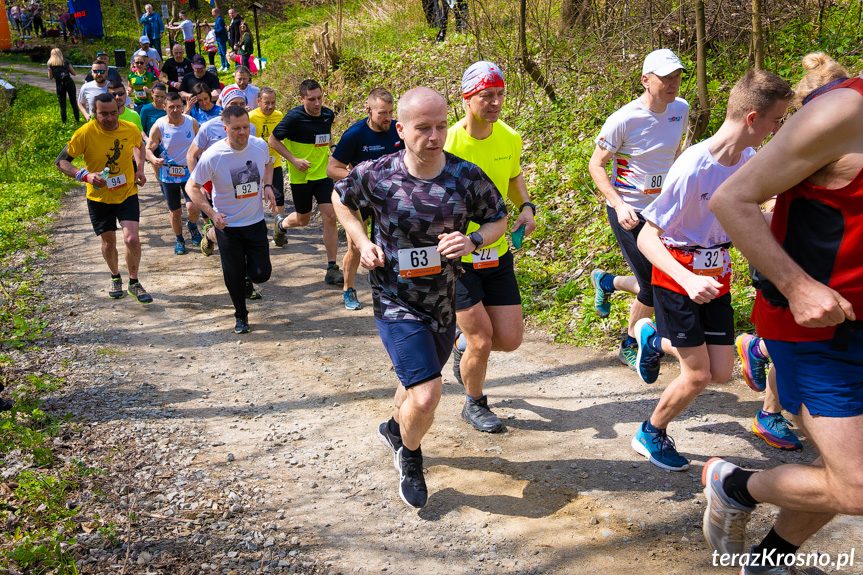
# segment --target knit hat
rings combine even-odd
[[[234,85],[229,85],[222,91],[220,95],[222,102],[223,106],[227,106],[231,101],[238,98],[242,99],[244,104],[248,103],[247,102],[244,92]]]
[[[504,80],[501,69],[494,63],[487,61],[478,61],[473,64],[464,72],[462,80],[462,86],[463,98],[467,99],[479,92],[490,87],[504,87]]]

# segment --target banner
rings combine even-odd
[[[102,12],[99,0],[68,0],[69,11],[75,16],[77,25],[85,36],[100,37],[104,36]]]

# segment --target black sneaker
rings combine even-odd
[[[392,451],[394,457],[393,464],[397,471],[399,469],[397,457],[398,457],[398,452],[401,448],[403,444],[400,436],[393,435],[389,430],[387,420],[379,425],[377,432],[378,437],[382,443]]]
[[[237,318],[234,330],[234,332],[238,334],[242,334],[249,333],[250,329],[247,318]]]
[[[153,298],[143,287],[140,282],[132,283],[130,282],[128,286],[128,293],[133,296],[136,297],[138,302],[142,304],[149,304],[153,302]]]
[[[469,423],[476,429],[483,432],[493,433],[497,433],[503,430],[503,424],[496,415],[488,408],[487,397],[485,395],[476,400],[467,400],[465,404],[461,415],[463,420]]]
[[[418,449],[419,455],[415,456],[406,455],[406,448],[401,446],[396,455],[396,460],[400,477],[399,493],[402,500],[408,505],[415,508],[424,508],[428,499],[428,494],[423,473],[423,460],[420,448]]]
[[[112,276],[108,294],[110,299],[119,299],[124,297],[125,293],[123,289],[122,281],[122,277],[114,278]]]
[[[458,339],[461,334],[460,330],[456,332],[456,337],[453,344],[453,373],[458,383],[464,386],[460,371],[460,363],[463,353],[458,347]]]
[[[245,278],[245,295],[246,299],[253,300],[258,300],[262,299],[261,293],[256,290],[253,284],[249,278]]]

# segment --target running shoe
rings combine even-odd
[[[185,242],[183,241],[175,240],[175,247],[174,251],[175,255],[184,255],[186,252]]]
[[[742,334],[735,339],[735,348],[742,364],[744,378],[748,386],[755,391],[761,392],[765,390],[767,382],[766,374],[769,361],[758,357],[752,352],[753,347],[758,345],[760,340],[758,337],[747,334]]]
[[[672,471],[683,471],[689,468],[689,462],[677,452],[674,441],[665,431],[653,432],[645,431],[646,422],[645,421],[631,441],[631,447],[638,453],[647,458],[652,463],[660,468]]]
[[[408,505],[414,508],[424,508],[427,502],[428,494],[423,473],[423,460],[420,448],[418,456],[410,456],[406,454],[406,448],[401,446],[396,455],[400,477],[399,494],[402,500]]]
[[[202,253],[206,256],[211,256],[214,251],[214,242],[209,239],[208,233],[209,229],[213,228],[213,223],[208,223],[204,225],[200,247]]]
[[[195,247],[200,246],[202,241],[202,237],[201,233],[198,229],[197,224],[192,222],[187,222],[187,227],[191,235],[192,242]]]
[[[618,356],[618,358],[622,364],[630,368],[631,370],[636,371],[638,351],[638,345],[637,340],[629,344],[626,344],[626,337],[621,341]]]
[[[153,302],[152,296],[145,290],[140,282],[132,283],[130,282],[128,285],[128,291],[129,295],[136,297],[138,302],[142,304],[149,304]]]
[[[285,230],[281,226],[281,222],[287,217],[280,214],[276,214],[274,219],[273,236],[273,241],[275,245],[280,247],[286,245],[287,241],[286,234]]]
[[[779,413],[768,414],[762,417],[762,410],[759,410],[754,419],[752,427],[752,431],[758,436],[765,440],[767,444],[778,449],[794,451],[803,449],[802,443],[799,439],[788,427],[793,427],[793,423]]]
[[[339,269],[338,265],[334,265],[331,267],[327,268],[325,275],[324,282],[328,284],[336,284],[343,283],[344,279],[343,273]]]
[[[378,426],[377,435],[381,442],[392,451],[394,459],[393,460],[393,464],[396,470],[399,470],[398,459],[398,452],[402,445],[402,440],[400,436],[393,435],[389,430],[388,421],[385,421]]]
[[[605,319],[610,313],[610,305],[609,298],[611,294],[603,290],[600,285],[600,282],[603,276],[606,275],[606,271],[599,269],[594,269],[590,274],[590,281],[595,290],[594,297],[594,308],[598,316]]]
[[[349,310],[357,310],[362,309],[362,306],[358,300],[357,294],[355,288],[349,288],[343,292],[343,297],[345,308]]]
[[[660,360],[661,354],[652,348],[648,343],[649,338],[656,334],[656,326],[650,319],[644,318],[636,322],[635,331],[635,335],[638,347],[636,362],[636,370],[642,380],[649,384],[655,382],[658,377],[660,370]]]
[[[249,333],[250,329],[247,318],[237,317],[235,325],[234,332],[238,334],[242,334]]]
[[[458,347],[458,340],[462,333],[462,332],[457,329],[455,339],[453,345],[453,374],[458,383],[464,386],[460,371],[460,362],[464,352]]]
[[[503,431],[503,425],[499,418],[488,408],[488,399],[484,394],[481,398],[474,400],[469,399],[466,401],[462,411],[461,416],[464,421],[470,423],[477,431],[492,433],[497,433]]]
[[[122,277],[114,278],[112,276],[108,294],[110,299],[119,299],[124,297],[125,293],[123,289],[122,281]]]
[[[750,519],[754,507],[744,506],[732,500],[724,491],[723,482],[738,467],[719,458],[711,458],[705,465],[702,471],[702,482],[705,486],[704,491],[707,503],[703,521],[703,533],[709,545],[720,554],[743,554],[744,548],[746,526]]]
[[[247,277],[245,280],[245,295],[246,299],[253,300],[258,300],[262,299],[261,293],[256,290],[251,280]]]

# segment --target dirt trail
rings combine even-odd
[[[90,226],[82,191],[71,194],[57,223],[51,281],[70,290],[77,321],[96,326],[105,358],[120,378],[99,384],[108,393],[123,391],[128,401],[105,417],[122,428],[166,422],[199,431],[196,438],[171,435],[171,442],[194,444],[186,471],[241,478],[258,497],[245,506],[282,532],[300,527],[316,540],[316,551],[331,571],[346,573],[632,573],[651,574],[735,572],[728,568],[714,570],[701,531],[701,467],[710,456],[723,455],[752,468],[770,467],[780,461],[808,462],[815,456],[811,445],[797,455],[772,450],[748,430],[761,399],[736,377],[727,385],[713,386],[669,428],[682,453],[693,460],[691,470],[680,474],[661,471],[630,450],[630,438],[676,370],[668,361],[657,385],[645,385],[610,353],[549,344],[543,332],[531,331],[518,352],[492,355],[487,390],[491,405],[508,427],[497,436],[475,432],[459,419],[463,397],[460,385],[446,385],[435,423],[423,444],[430,498],[428,507],[418,512],[407,508],[398,497],[392,458],[375,436],[376,426],[388,417],[397,380],[375,330],[367,280],[360,277],[358,292],[365,309],[349,313],[341,304],[340,290],[322,283],[325,259],[319,227],[289,232],[285,249],[271,247],[273,278],[259,287],[264,299],[250,303],[251,334],[235,336],[231,306],[222,279],[218,253],[209,259],[197,252],[175,257],[164,200],[155,183],[141,189],[143,256],[140,279],[156,301],[145,308],[129,297],[116,301],[107,298],[108,273]],[[840,519],[825,528],[805,549],[833,553],[861,547],[862,520]],[[774,510],[763,505],[749,527],[753,540],[765,534]],[[444,370],[445,382],[455,383],[449,363]],[[218,571],[236,574],[222,562]]]

